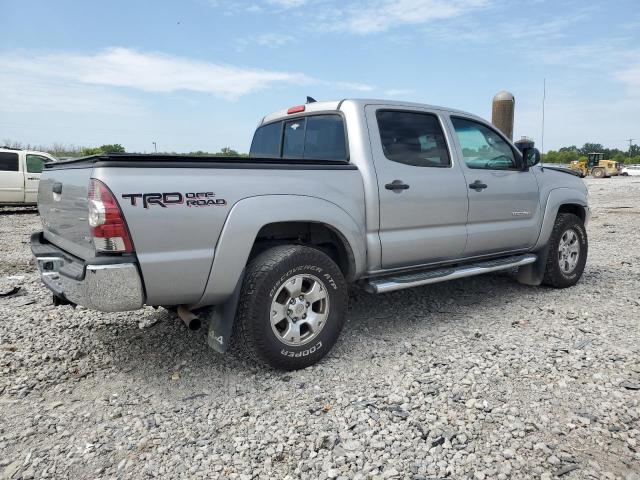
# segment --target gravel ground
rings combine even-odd
[[[220,356],[206,347],[204,331],[190,332],[168,312],[149,308],[138,312],[106,314],[68,307],[52,308],[50,296],[40,284],[31,261],[28,245],[29,234],[40,227],[38,215],[9,209],[0,212],[0,292],[19,284],[20,293],[0,300],[0,475],[9,478],[169,477],[174,478],[407,478],[500,479],[601,478],[640,479],[640,193],[639,179],[617,178],[609,180],[588,180],[593,211],[588,265],[581,284],[563,291],[517,285],[511,273],[472,278],[378,296],[352,294],[347,325],[336,347],[322,363],[300,372],[282,373],[254,367],[230,356]]]

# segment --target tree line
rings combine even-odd
[[[125,147],[120,144],[106,144],[94,147],[68,145],[57,143],[50,145],[39,145],[24,143],[9,140],[5,140],[0,145],[13,148],[46,152],[57,158],[79,157],[109,153],[126,153]],[[201,150],[188,152],[156,152],[159,154],[168,154],[190,156],[248,156],[248,154],[241,153],[229,147],[224,147],[216,152],[210,152]]]
[[[622,164],[640,164],[640,145],[632,145],[627,152],[614,148],[607,148],[598,143],[586,143],[581,147],[574,146],[563,147],[558,150],[550,150],[543,154],[543,163],[562,163],[567,164],[573,161],[586,160],[588,152],[603,153],[605,159],[613,160]],[[47,152],[57,158],[78,157],[107,153],[125,153],[125,148],[120,144],[106,144],[94,147],[85,147],[55,143],[49,146],[24,144],[6,139],[2,145],[15,148]],[[241,153],[229,147],[224,147],[215,153],[201,150],[183,153],[177,152],[157,152],[161,154],[171,154],[189,156],[248,156],[248,153]]]
[[[604,159],[613,160],[622,164],[640,164],[640,146],[636,145],[632,145],[628,151],[624,152],[616,148],[605,148],[602,144],[594,143],[585,143],[581,148],[574,145],[567,147],[563,147],[558,150],[550,150],[543,154],[543,162],[548,163],[570,163],[573,161],[586,160],[588,153],[604,153]]]

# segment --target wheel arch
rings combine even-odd
[[[327,254],[339,267],[347,281],[355,280],[356,273],[356,262],[352,247],[342,233],[333,226],[326,223],[315,221],[281,221],[264,224],[257,233],[249,257],[251,259],[263,251],[273,246],[287,244],[298,244],[316,248]]]
[[[563,187],[552,190],[549,194],[546,204],[540,233],[536,245],[531,250],[537,254],[538,258],[533,264],[518,268],[518,281],[523,284],[535,286],[541,284],[543,279],[547,260],[548,250],[548,244],[557,217],[559,213],[572,213],[577,215],[583,222],[586,226],[589,220],[589,211],[586,194],[576,189],[567,188]]]
[[[534,248],[531,250],[537,251],[547,244],[553,229],[558,213],[572,213],[577,215],[583,222],[586,226],[589,220],[589,212],[586,193],[577,189],[564,187],[551,190],[548,196],[542,222],[540,234]]]
[[[226,220],[215,248],[213,263],[203,295],[195,305],[209,305],[222,303],[231,296],[241,276],[243,269],[251,257],[270,245],[289,243],[297,243],[312,246],[316,245],[326,252],[331,253],[347,279],[353,280],[364,270],[366,263],[364,217],[358,222],[348,213],[336,204],[320,198],[300,195],[267,195],[246,198],[236,203],[231,210]]]

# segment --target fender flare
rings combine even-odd
[[[562,205],[573,204],[581,206],[585,211],[585,224],[587,223],[589,215],[587,198],[585,193],[573,188],[562,187],[551,190],[547,198],[541,229],[539,236],[533,251],[536,251],[548,243],[559,210]]]
[[[262,227],[270,223],[299,221],[304,222],[316,222],[326,225],[336,231],[346,242],[353,256],[353,266],[356,277],[365,269],[366,261],[364,220],[359,224],[344,210],[332,202],[316,197],[297,195],[266,195],[246,198],[237,202],[230,210],[215,248],[213,261],[204,293],[196,305],[200,306],[222,304],[233,294],[246,264],[258,233]]]

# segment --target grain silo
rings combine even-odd
[[[492,123],[506,136],[511,140],[513,139],[514,113],[515,105],[515,98],[509,91],[501,91],[494,96],[492,106]]]

